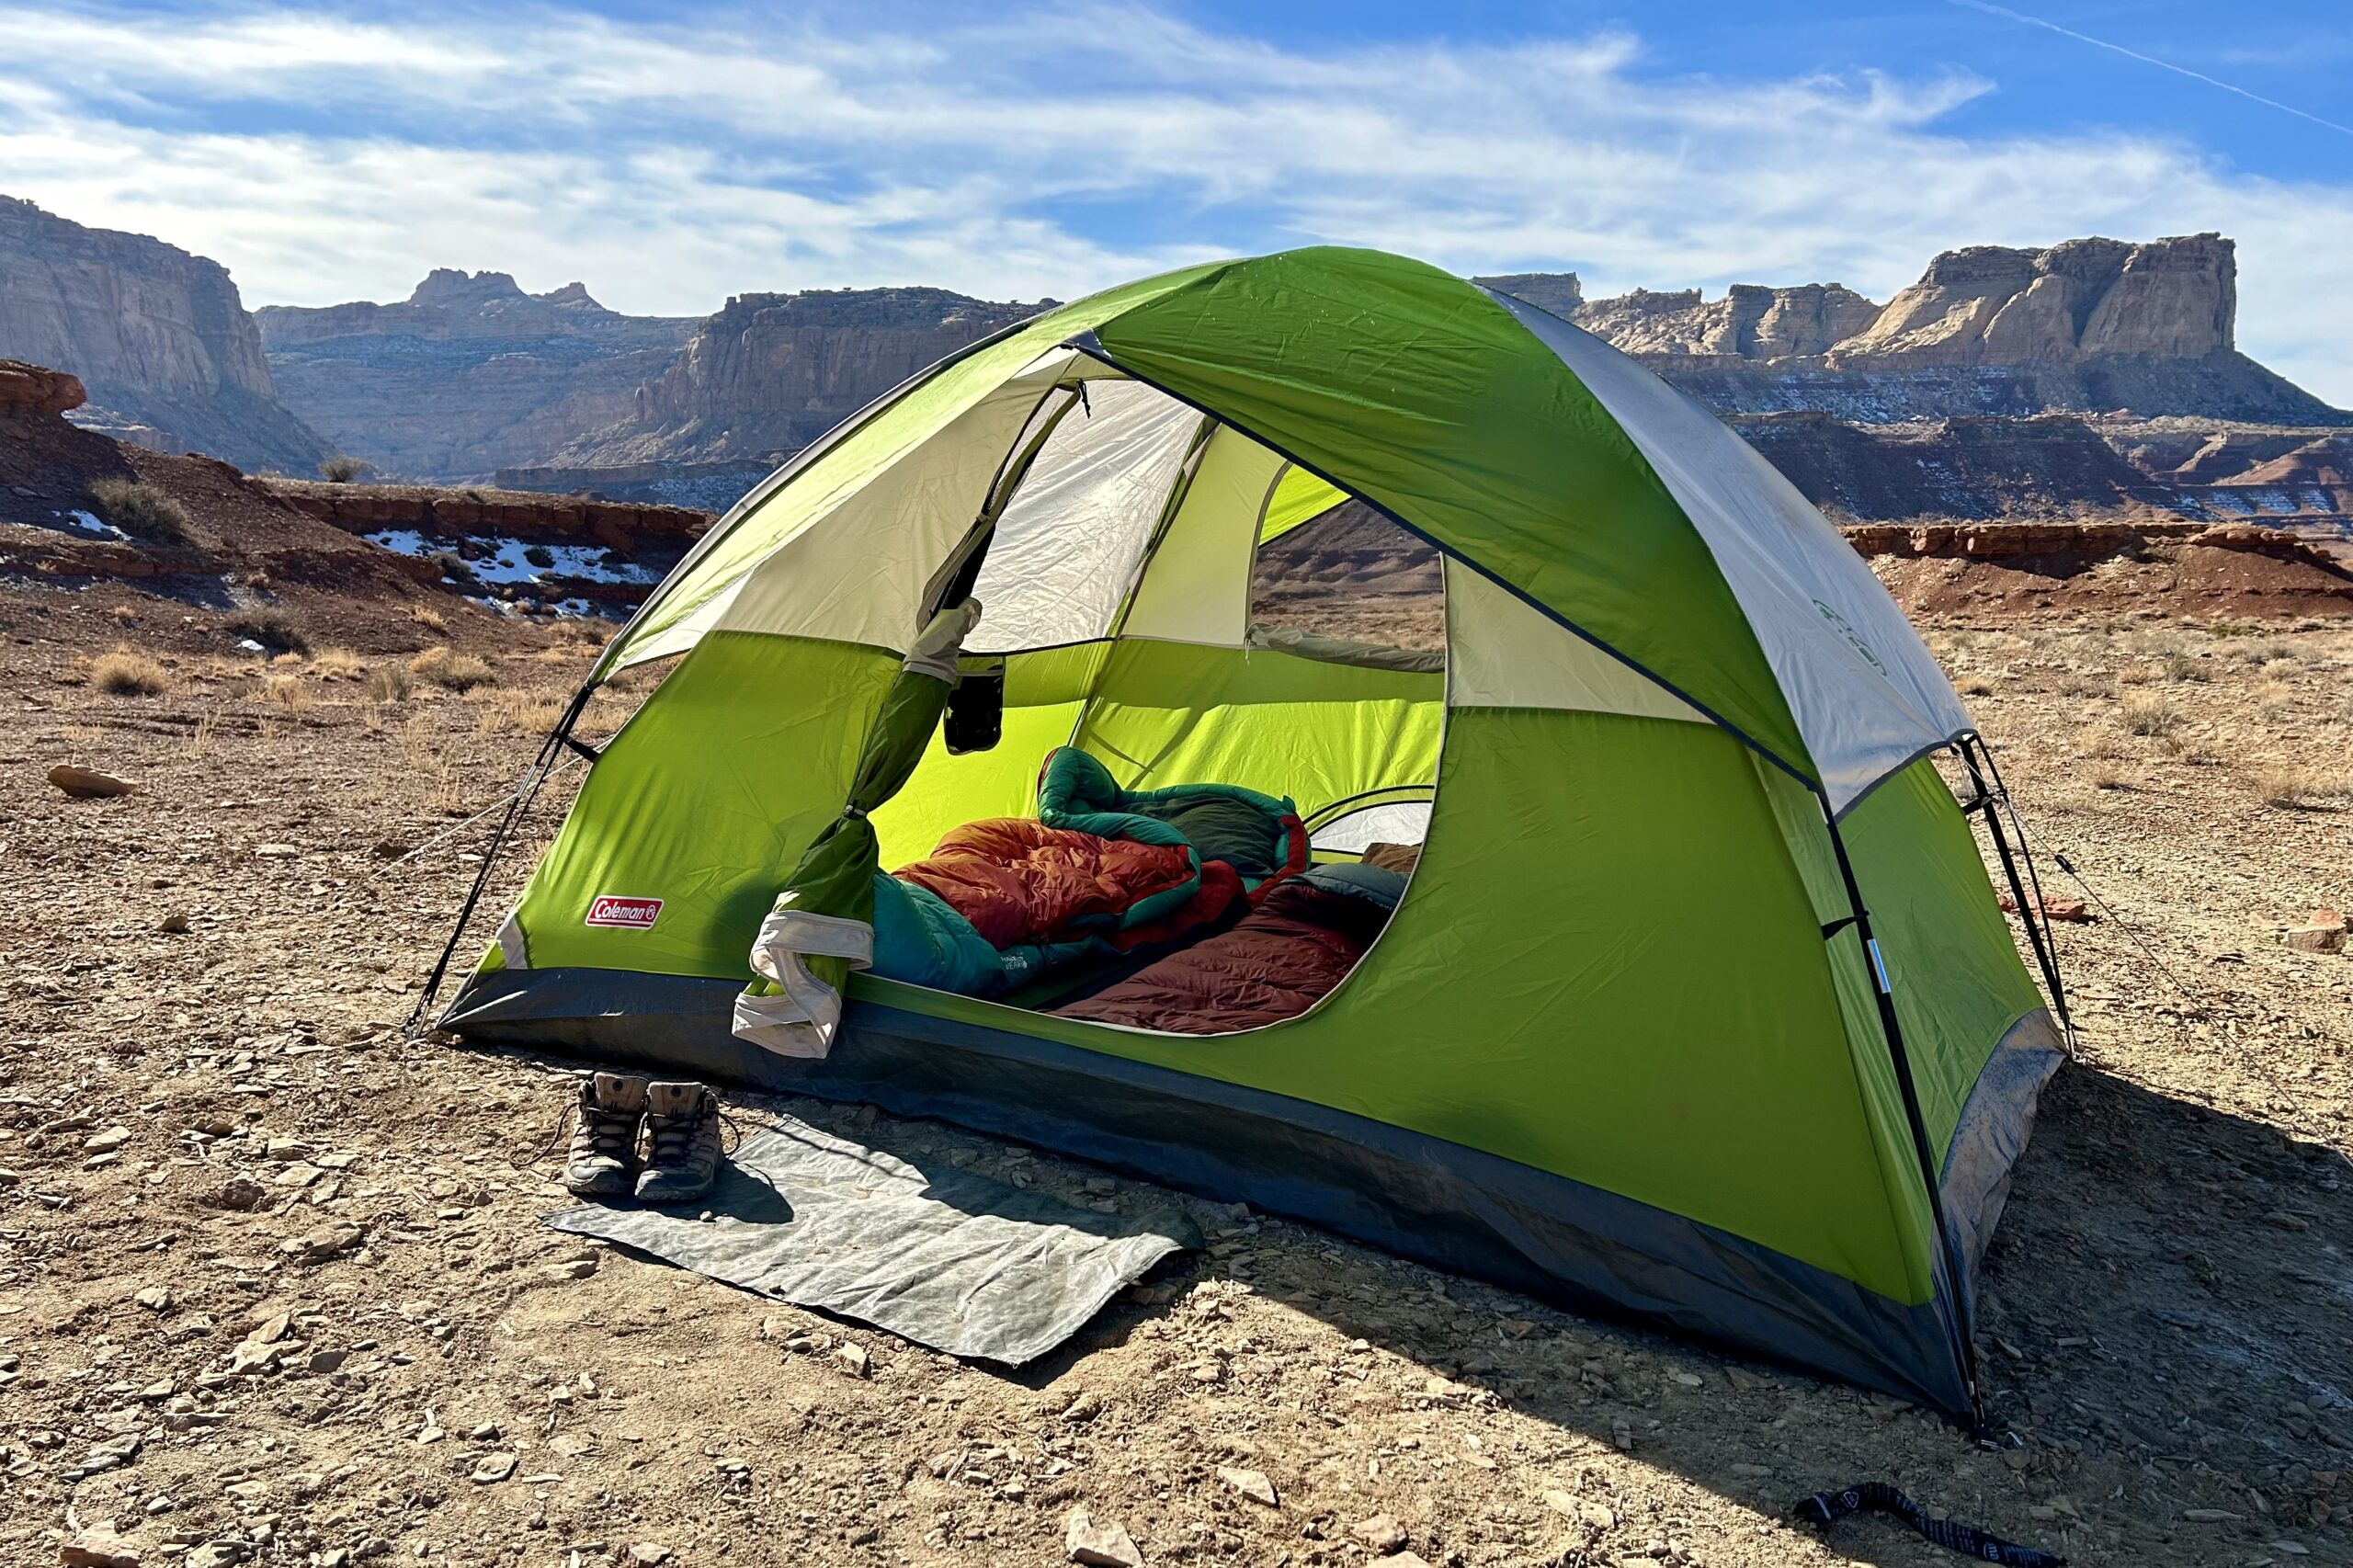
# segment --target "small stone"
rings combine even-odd
[[[324,1262],[354,1249],[362,1238],[362,1233],[358,1226],[347,1223],[337,1223],[321,1227],[280,1244],[280,1252],[306,1262]]]
[[[1226,1369],[1223,1362],[1212,1358],[1195,1364],[1188,1369],[1188,1375],[1193,1381],[1205,1384],[1216,1384],[1223,1381],[1226,1375]]]
[[[158,1285],[151,1285],[137,1291],[133,1298],[135,1304],[151,1312],[161,1312],[168,1310],[172,1303],[172,1297],[167,1288]]]
[[[2281,940],[2292,949],[2316,953],[2341,953],[2346,949],[2347,927],[2342,922],[2324,925],[2318,924],[2291,927],[2283,932]]]
[[[2182,1517],[2186,1521],[2202,1523],[2217,1523],[2236,1521],[2244,1517],[2240,1514],[2221,1508],[2192,1508],[2184,1511]]]
[[[560,1280],[581,1279],[591,1277],[597,1270],[597,1260],[592,1256],[570,1260],[550,1266],[543,1271],[549,1278]]]
[[[247,1343],[258,1345],[271,1345],[284,1339],[291,1330],[291,1315],[281,1312],[259,1322],[244,1338]]]
[[[238,1211],[251,1211],[263,1206],[268,1199],[267,1190],[251,1176],[238,1176],[230,1178],[206,1200],[214,1207]]]
[[[861,1346],[854,1343],[845,1343],[834,1352],[834,1357],[851,1375],[860,1378],[869,1377],[870,1370],[870,1361],[868,1352]]]
[[[1083,1506],[1071,1513],[1066,1525],[1065,1544],[1068,1561],[1093,1568],[1142,1568],[1143,1558],[1124,1527],[1114,1521],[1098,1521]]]
[[[1430,1568],[1429,1564],[1416,1553],[1408,1551],[1376,1559],[1371,1568]]]
[[[1230,1487],[1249,1500],[1268,1507],[1279,1506],[1279,1496],[1270,1480],[1260,1471],[1223,1466],[1215,1468],[1218,1477]]]
[[[190,916],[184,913],[175,912],[166,915],[159,921],[156,929],[159,933],[175,935],[187,934],[191,928]]]
[[[345,1349],[320,1349],[313,1352],[307,1363],[309,1371],[320,1375],[331,1374],[341,1369],[351,1353]]]
[[[281,1351],[280,1346],[275,1344],[247,1340],[234,1346],[226,1371],[231,1378],[258,1375],[274,1364]]]
[[[1103,1407],[1101,1398],[1092,1390],[1079,1392],[1061,1413],[1061,1419],[1067,1423],[1082,1424],[1090,1420],[1099,1414]]]
[[[122,778],[98,771],[70,765],[61,764],[52,767],[47,775],[49,782],[69,795],[77,798],[95,798],[122,796],[137,792],[137,786]]]
[[[82,1147],[85,1153],[101,1153],[121,1148],[131,1137],[131,1129],[118,1124],[84,1140]]]
[[[501,1429],[497,1422],[484,1421],[471,1428],[468,1434],[470,1439],[477,1441],[495,1440],[503,1435]]]
[[[647,1541],[634,1543],[627,1549],[627,1561],[640,1568],[653,1568],[670,1560],[671,1555],[670,1548],[659,1543]]]
[[[1734,1462],[1729,1468],[1731,1474],[1736,1478],[1748,1479],[1761,1479],[1770,1476],[1772,1471],[1769,1466],[1749,1462]]]
[[[254,846],[252,852],[256,858],[278,859],[288,859],[298,858],[301,851],[295,846],[273,843],[265,843]]]
[[[472,1479],[475,1483],[486,1485],[505,1481],[515,1472],[518,1462],[516,1454],[506,1452],[494,1452],[483,1458],[475,1466],[472,1473]]]
[[[1401,1551],[1410,1540],[1408,1530],[1392,1516],[1383,1513],[1363,1520],[1351,1527],[1351,1533],[1377,1556],[1386,1556]]]
[[[141,1558],[138,1551],[109,1528],[100,1526],[84,1531],[64,1542],[60,1549],[60,1562],[63,1568],[139,1568]]]

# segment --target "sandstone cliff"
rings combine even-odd
[[[741,295],[699,325],[668,369],[639,389],[628,417],[584,434],[555,455],[552,463],[575,467],[779,458],[792,452],[892,386],[953,351],[1051,306],[1051,301],[1000,304],[926,287]]]
[[[540,464],[582,433],[630,418],[639,386],[662,372],[695,329],[695,318],[632,317],[607,310],[577,281],[543,294],[528,294],[506,273],[435,269],[405,301],[386,304],[363,301],[322,308],[264,307],[257,314],[264,343],[287,402],[346,450],[368,460],[383,474],[473,483],[502,468]]]
[[[329,452],[328,444],[279,403],[258,335],[226,270],[218,264],[148,237],[87,227],[52,215],[28,202],[0,196],[0,355],[55,367],[81,379],[89,401],[74,417],[86,425],[158,449],[200,449],[250,467],[278,466],[307,472]]]
[[[2132,244],[2102,238],[2075,239],[2042,251],[1980,245],[1945,253],[1883,307],[1836,283],[1774,289],[1735,284],[1722,300],[1706,301],[1698,290],[1584,301],[1572,275],[1527,274],[1480,281],[1574,319],[1722,413],[1824,410],[1863,421],[2118,411],[2300,424],[2353,423],[2353,416],[2331,408],[2236,351],[2234,336],[2236,299],[2234,244],[2211,233]]]

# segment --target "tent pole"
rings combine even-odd
[[[2048,929],[2041,906],[2039,885],[2029,888],[2001,825],[1998,806],[2005,804],[1997,779],[1990,783],[1986,773],[1980,770],[1977,756],[1985,755],[1981,742],[1972,751],[1972,742],[1964,738],[1956,748],[1980,796],[1986,824],[2049,994],[2072,1053],[2075,1035],[2056,961],[2055,942]],[[2021,833],[2019,849],[2022,854],[2026,846]]]
[[[1951,1313],[1948,1323],[1958,1369],[1962,1376],[1975,1434],[1983,1437],[1990,1432],[1979,1384],[1964,1272],[1957,1244],[1944,1215],[1938,1163],[1932,1152],[1898,1016],[1893,1004],[1892,985],[1828,794],[1817,786],[1815,790],[1849,904],[1853,924],[1873,986],[1881,1027],[1899,1085],[1950,1292]]]
[[[535,799],[540,787],[550,774],[551,763],[568,743],[572,729],[593,695],[597,683],[593,678],[583,684],[525,773],[523,785],[515,792],[485,847],[483,860],[445,944],[405,1024],[404,1032],[414,1038],[437,996],[507,839]]]

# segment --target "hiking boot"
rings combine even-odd
[[[648,1085],[646,1078],[597,1072],[582,1081],[563,1184],[573,1194],[585,1198],[626,1197],[631,1191],[640,1169],[638,1144],[640,1122],[646,1108]]]
[[[644,1168],[636,1184],[636,1197],[649,1203],[685,1203],[702,1199],[714,1184],[722,1152],[722,1137],[717,1097],[712,1090],[699,1083],[654,1081],[646,1085],[646,1123],[649,1134],[649,1148]]]

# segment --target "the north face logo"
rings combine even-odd
[[[638,930],[652,929],[663,906],[663,900],[613,895],[597,895],[590,903],[585,922],[586,926]]]

